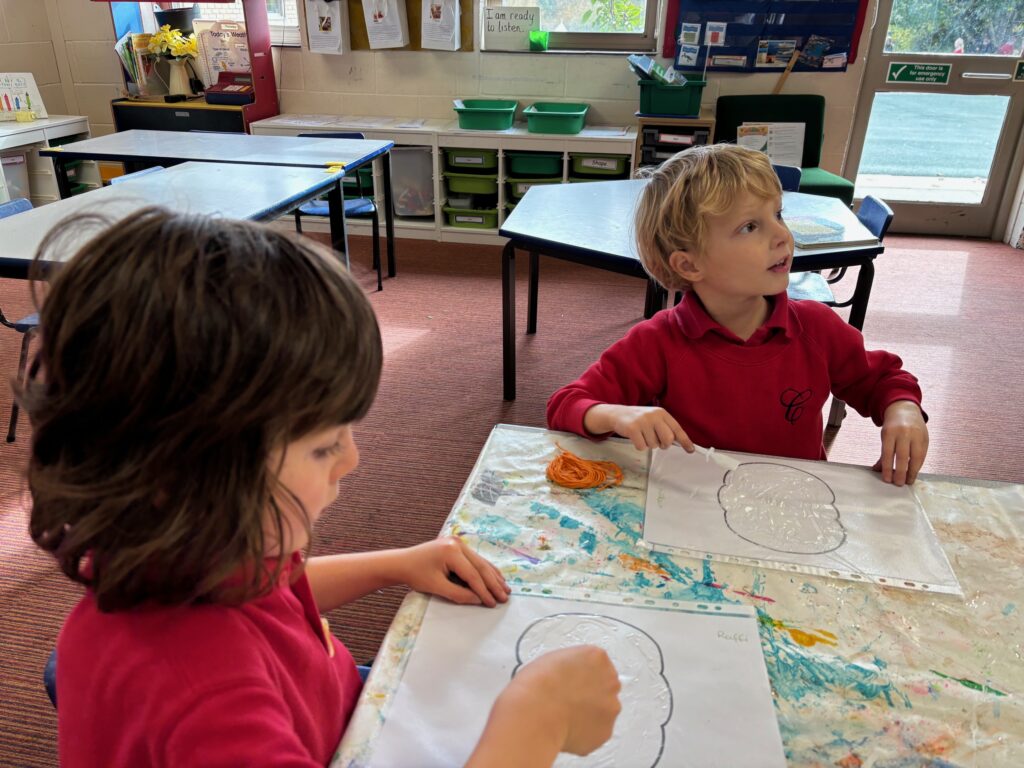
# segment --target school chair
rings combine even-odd
[[[845,276],[848,268],[844,267],[827,277],[817,272],[807,272],[791,273],[787,293],[790,300],[814,300],[832,307],[841,308],[850,306],[853,300],[852,296],[844,301],[838,301],[831,287]],[[892,209],[882,200],[869,194],[862,201],[856,215],[865,228],[881,242],[884,238],[894,217]],[[839,427],[845,415],[845,404],[834,397],[828,421],[828,426]]]
[[[0,324],[22,334],[22,342],[16,379],[19,384],[24,384],[29,348],[32,336],[36,333],[39,323],[38,313],[32,313],[16,321],[8,320],[0,308]],[[31,210],[33,206],[30,201],[24,198],[18,198],[0,205],[0,219],[23,212]],[[16,399],[12,403],[7,442],[14,442],[16,438],[16,427],[20,409]]]
[[[772,167],[780,181],[783,191],[798,191],[801,179],[801,168],[793,166],[772,164]]]
[[[382,291],[382,269],[380,253],[379,220],[378,212],[374,199],[364,195],[362,181],[357,170],[355,176],[357,184],[357,198],[344,200],[344,213],[346,217],[366,218],[370,216],[372,227],[372,241],[373,267],[377,273],[377,290]],[[326,200],[315,200],[301,206],[294,211],[296,232],[302,233],[301,216],[329,217],[329,206]],[[327,138],[364,140],[364,134],[359,132],[329,132],[319,133],[298,134],[303,138]]]
[[[825,110],[825,97],[818,95],[765,94],[744,96],[720,96],[716,105],[715,141],[736,143],[738,127],[744,123],[803,123],[805,128],[799,192],[841,198],[848,205],[852,205],[854,193],[854,183],[819,167],[824,134]]]
[[[130,179],[136,178],[158,171],[163,170],[163,166],[153,166],[144,169],[114,177],[111,178],[109,183],[112,185],[120,184]]]

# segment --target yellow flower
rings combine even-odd
[[[153,34],[148,45],[147,51],[153,55],[177,58],[196,58],[198,54],[196,38],[193,32],[187,39],[179,29],[171,29],[169,25],[163,25],[157,33]]]

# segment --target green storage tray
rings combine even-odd
[[[606,181],[606,178],[594,177],[589,177],[569,176],[569,183],[585,183],[601,181]]]
[[[492,150],[469,148],[445,148],[448,166],[453,168],[464,169],[497,169],[497,150]]]
[[[589,109],[589,104],[583,103],[559,103],[537,102],[525,108],[523,113],[526,117],[528,132],[535,133],[562,134],[577,134],[584,128],[586,116]]]
[[[561,183],[561,177],[531,178],[514,178],[510,177],[506,179],[509,185],[510,197],[516,200],[522,198],[530,187],[535,185],[554,184]]]
[[[670,86],[653,80],[639,80],[640,92],[640,113],[644,115],[695,117],[699,115],[702,92],[706,84],[704,80],[687,80]]]
[[[482,228],[489,229],[497,227],[498,209],[463,209],[444,206],[443,210],[447,215],[449,225],[454,227],[469,228]]]
[[[70,195],[73,196],[81,194],[90,191],[93,187],[86,183],[80,183],[71,185],[70,190]]]
[[[464,129],[479,130],[503,130],[511,128],[518,105],[517,101],[509,100],[468,99],[455,99],[452,106],[458,115],[459,127]]]
[[[590,175],[621,175],[627,171],[629,157],[624,155],[580,153],[571,155],[571,168],[574,173]]]
[[[479,174],[467,173],[447,172],[443,175],[446,177],[449,191],[458,193],[497,194],[497,174]]]
[[[504,153],[507,159],[507,169],[508,173],[515,176],[532,177],[561,176],[562,172],[562,155],[553,153],[511,152]]]
[[[355,174],[348,175],[344,178],[342,183],[347,191],[350,187],[353,191],[357,190],[360,182],[362,183],[364,194],[371,194],[373,187],[373,174],[372,167],[365,166],[358,169]]]

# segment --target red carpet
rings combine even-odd
[[[644,293],[641,281],[543,259],[538,335],[525,338],[525,282],[519,285],[519,399],[512,404],[501,401],[499,248],[403,241],[399,243],[399,278],[386,281],[384,293],[370,293],[385,335],[386,363],[379,399],[357,433],[363,459],[358,471],[343,482],[341,497],[317,527],[318,553],[414,544],[438,533],[493,424],[501,422],[543,426],[545,401],[552,391],[572,378],[641,317]],[[1024,474],[1020,427],[1024,413],[1024,339],[1021,335],[1021,298],[1024,294],[1024,252],[987,242],[891,236],[880,260],[865,330],[869,345],[896,351],[921,381],[930,418],[931,448],[924,471],[1022,482]],[[0,766],[54,766],[55,717],[41,685],[41,672],[64,616],[78,595],[26,536],[27,513],[19,477],[29,430],[23,422],[21,438],[13,445],[0,442],[0,676]],[[360,660],[373,656],[403,593],[396,588],[331,615],[332,626]],[[831,459],[869,465],[879,457],[878,429],[853,413],[833,440]],[[0,305],[9,317],[29,309],[26,283],[0,280]],[[0,328],[0,371],[13,376],[20,336]],[[366,240],[356,240],[355,272],[369,292],[374,288]],[[6,425],[11,395],[6,385],[0,393],[0,415]]]

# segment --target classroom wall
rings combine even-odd
[[[625,55],[466,53],[423,51],[357,51],[341,56],[313,54],[295,49],[276,49],[282,112],[317,113],[453,119],[452,98],[516,97],[524,106],[534,100],[580,100],[591,104],[588,123],[633,124],[640,97],[635,77],[626,64]],[[860,60],[851,65],[846,73],[794,73],[788,78],[783,93],[823,93],[828,101],[821,167],[841,173],[863,70],[863,56],[869,45],[870,30],[865,29],[860,46]],[[745,74],[711,73],[703,97],[704,106],[711,109],[719,95],[770,93],[780,74]]]

